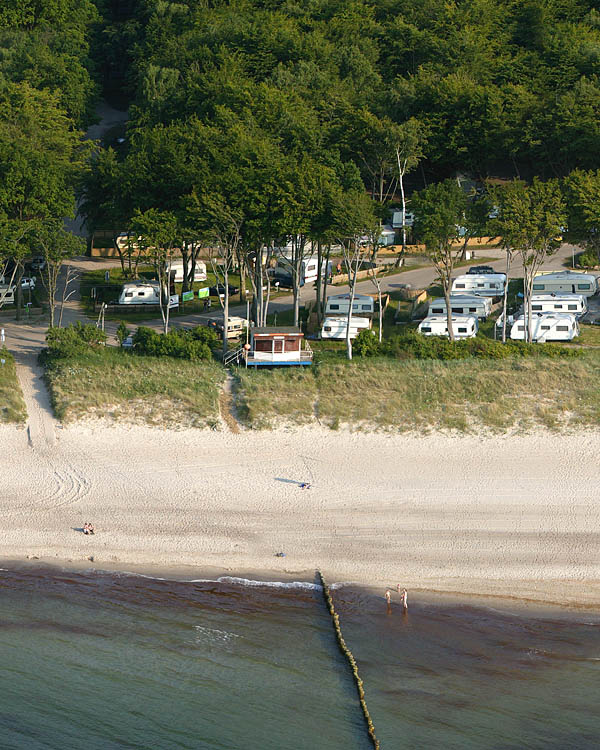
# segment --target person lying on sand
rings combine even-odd
[[[310,483],[306,482],[302,482],[301,484],[300,482],[300,488],[303,489],[310,489],[311,487]]]

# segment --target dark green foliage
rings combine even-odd
[[[129,336],[130,332],[125,322],[121,321],[117,329],[116,334],[117,339],[121,345],[122,345],[125,340]]]
[[[106,342],[107,337],[104,331],[98,328],[93,324],[83,324],[79,320],[75,325],[71,324],[65,328],[55,327],[49,328],[46,337],[48,348],[45,356],[62,358],[89,351],[90,348],[96,348]]]
[[[133,337],[134,349],[136,353],[151,356],[166,356],[194,361],[211,360],[213,353],[220,345],[217,335],[213,330],[201,325],[191,330],[179,329],[173,330],[166,334],[161,334],[147,327],[140,326]]]
[[[353,351],[356,355],[365,357],[381,355],[382,347],[378,340],[377,336],[374,330],[370,329],[362,329],[353,341]]]

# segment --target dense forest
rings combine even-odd
[[[600,161],[600,14],[598,3],[581,0],[324,0],[182,0],[5,0],[0,11],[0,213],[15,254],[33,225],[19,228],[9,222],[37,222],[58,221],[74,212],[76,191],[89,231],[105,228],[144,238],[145,246],[194,248],[203,243],[228,247],[227,254],[250,255],[254,268],[257,254],[286,237],[302,256],[305,246],[367,234],[401,198],[462,173],[485,185],[487,179],[558,180],[569,204],[569,228],[593,243],[600,214],[587,198],[600,193],[597,169]],[[130,113],[125,139],[117,146],[84,143],[81,131],[93,122],[95,105],[103,98]]]

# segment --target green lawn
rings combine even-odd
[[[22,423],[26,420],[27,412],[20,385],[17,378],[14,360],[5,348],[0,349],[0,359],[4,360],[3,365],[0,361],[0,423]]]
[[[130,352],[108,347],[49,362],[46,377],[56,415],[66,423],[88,416],[108,417],[127,422],[139,422],[172,428],[216,426],[220,409],[218,403],[220,387],[225,375],[224,369],[216,363],[197,363],[166,357],[160,358],[137,356]]]

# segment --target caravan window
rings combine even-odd
[[[451,309],[452,313],[457,313],[459,314],[463,312],[463,308],[462,307],[458,308],[456,307],[452,307]]]
[[[337,304],[331,303],[329,306],[331,310],[339,310],[339,304]]]
[[[545,285],[543,284],[533,284],[533,290],[543,290],[545,289]]]
[[[421,328],[421,331],[424,333],[430,333],[432,329],[430,328],[432,327],[425,327],[425,326]]]
[[[591,289],[591,285],[589,284],[579,284],[577,285],[578,289],[582,289],[587,290]]]
[[[562,304],[555,304],[553,309],[560,310],[562,309]]]
[[[145,296],[145,291],[139,291],[138,294],[138,296]]]
[[[455,284],[456,288],[464,289],[465,288],[465,284],[463,283],[457,283]]]
[[[433,308],[432,311],[434,313],[443,313],[444,311],[442,307],[438,307],[440,308]]]
[[[541,311],[542,309],[542,305],[532,305],[532,311]]]
[[[525,330],[524,326],[520,326],[519,325],[518,330],[523,332]]]
[[[475,307],[471,307],[470,309],[469,307],[469,312],[476,312],[477,308]]]
[[[550,330],[551,326],[547,325],[542,325],[541,328],[541,330]]]
[[[577,305],[575,304],[569,304],[568,306],[568,310],[577,310]]]
[[[362,310],[370,310],[370,305],[366,304],[367,305],[363,304],[362,306]]]
[[[331,332],[332,329],[331,326],[325,326],[324,329],[327,332]]]
[[[133,292],[126,292],[125,295],[125,297],[133,297]]]
[[[569,331],[569,327],[567,326],[561,325],[563,326],[557,326],[557,331],[562,331],[567,332]]]
[[[467,328],[465,327],[459,327],[458,330],[459,333],[465,333],[467,332]]]
[[[483,283],[478,283],[477,286],[477,288],[484,288],[485,286],[485,284]]]

